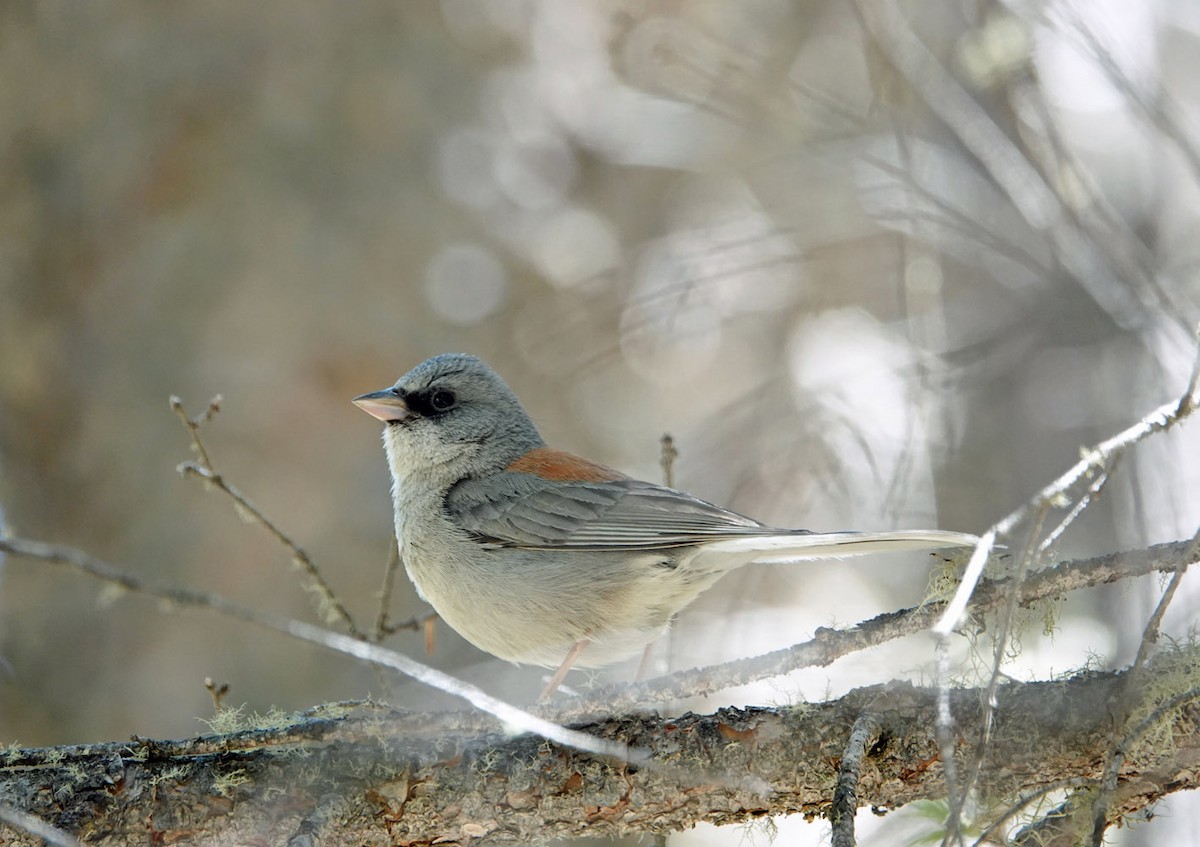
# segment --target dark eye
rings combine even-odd
[[[454,393],[448,390],[442,389],[434,391],[430,398],[430,405],[435,412],[444,412],[454,407],[457,403],[457,399]]]

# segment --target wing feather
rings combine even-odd
[[[808,531],[774,529],[752,519],[675,490],[627,478],[601,481],[546,480],[531,473],[507,472],[481,480],[465,480],[452,489],[444,503],[449,517],[465,530],[490,543],[523,548],[564,548],[598,550],[625,549],[662,549],[763,534],[806,535]]]

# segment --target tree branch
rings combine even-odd
[[[333,705],[288,725],[176,742],[150,740],[38,750],[10,750],[0,760],[0,795],[18,808],[100,847],[130,843],[284,843],[301,834],[327,845],[460,843],[511,844],[562,837],[677,831],[702,821],[722,824],[793,812],[813,817],[829,813],[853,727],[865,713],[878,722],[879,739],[857,765],[859,801],[880,809],[946,795],[934,729],[938,690],[894,683],[856,690],[835,701],[772,709],[724,709],[707,716],[613,718],[577,728],[595,737],[648,749],[652,757],[639,766],[574,751],[533,736],[506,737],[476,715],[403,713],[374,704]],[[987,755],[1003,765],[982,773],[977,789],[986,808],[1088,775],[1101,778],[1113,728],[1111,707],[1123,694],[1125,673],[1083,673],[1066,680],[1000,686]],[[1152,721],[1167,743],[1144,747],[1128,741],[1111,809],[1112,819],[1145,807],[1168,793],[1197,787],[1200,773],[1200,690],[1186,684],[1200,664],[1200,648],[1191,647],[1161,655],[1143,668],[1146,689],[1156,692],[1156,706],[1138,728]],[[966,762],[986,714],[979,689],[952,691],[951,706],[960,742],[955,758]],[[35,835],[0,828],[7,845],[36,845]]]
[[[819,628],[811,640],[761,655],[683,671],[632,686],[607,686],[579,701],[545,706],[541,712],[564,720],[630,711],[643,704],[702,695],[782,675],[805,667],[824,667],[849,654],[926,630],[945,612],[946,602],[932,601],[917,607],[882,614],[846,629]],[[1063,562],[1025,576],[1016,589],[1018,605],[1024,607],[1077,590],[1157,572],[1170,573],[1195,563],[1199,552],[1191,539],[1154,545],[1147,548]],[[982,579],[972,597],[971,612],[979,617],[1005,605],[1013,589],[1012,578]]]

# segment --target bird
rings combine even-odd
[[[359,395],[351,402],[385,424],[382,437],[391,477],[395,532],[404,566],[418,593],[450,627],[479,649],[512,663],[556,668],[540,698],[550,697],[571,668],[599,668],[648,650],[680,611],[727,573],[751,562],[793,562],[885,551],[974,546],[975,535],[938,530],[817,532],[774,527],[672,488],[633,478],[599,463],[547,446],[519,399],[500,376],[476,356],[450,352],[426,359],[385,389]]]

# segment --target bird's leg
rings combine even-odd
[[[643,654],[638,666],[634,682],[638,683],[644,680],[650,668],[650,662],[654,643],[652,640],[644,649]]]
[[[549,698],[557,689],[582,652],[590,644],[590,639],[582,639],[572,647],[563,661],[539,696],[539,701],[543,701]]]

